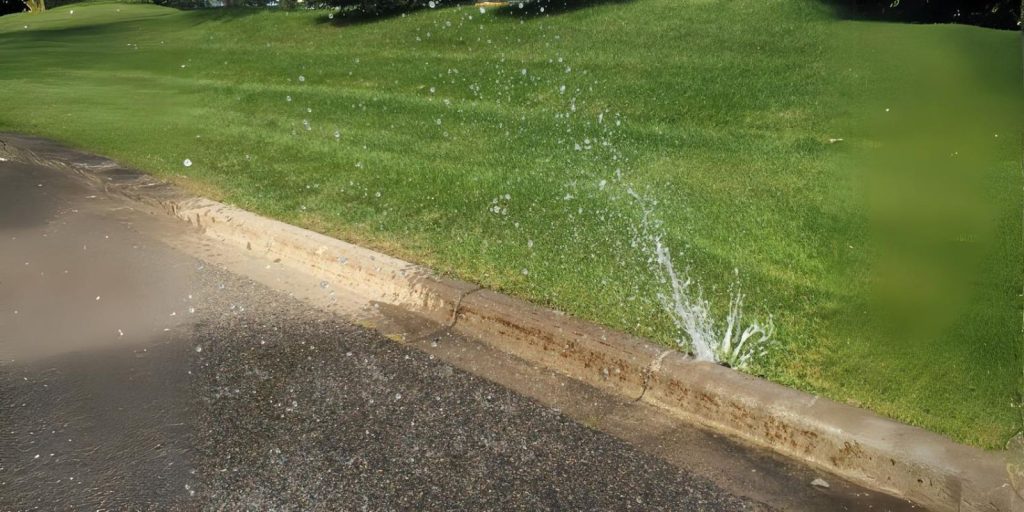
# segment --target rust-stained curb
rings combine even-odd
[[[645,340],[599,326],[467,283],[435,276],[429,269],[210,200],[193,196],[138,171],[129,170],[108,159],[65,148],[48,140],[0,133],[0,157],[71,170],[116,193],[154,205],[203,229],[206,234],[243,250],[257,252],[367,298],[411,310],[501,350],[604,389],[655,404],[687,420],[799,460],[868,487],[899,496],[938,512],[1024,512],[1024,500],[1011,487],[1006,454],[960,445],[934,433],[886,419],[871,412],[817,397],[708,363],[698,362]]]

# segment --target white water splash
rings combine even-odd
[[[692,280],[685,270],[681,273],[676,270],[670,251],[664,243],[659,222],[653,218],[654,203],[644,199],[629,187],[626,191],[642,206],[643,214],[639,230],[636,234],[638,246],[645,247],[653,252],[653,256],[649,261],[652,267],[659,272],[669,288],[669,293],[660,292],[658,298],[683,336],[676,342],[689,349],[696,359],[724,364],[739,370],[745,370],[756,359],[764,356],[769,346],[773,343],[774,325],[770,317],[764,325],[755,319],[743,326],[743,302],[745,297],[740,290],[738,269],[734,269],[735,279],[730,291],[731,299],[723,333],[719,330],[713,317],[709,302],[704,298],[702,288]]]

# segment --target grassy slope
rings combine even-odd
[[[112,156],[211,195],[260,212],[404,256],[469,279],[668,343],[677,335],[655,296],[663,288],[631,235],[642,213],[624,191],[630,186],[653,200],[678,266],[688,266],[718,307],[723,307],[734,267],[740,273],[751,310],[773,312],[783,344],[757,371],[774,380],[869,407],[980,446],[997,447],[1020,423],[1010,405],[1020,385],[1020,174],[1014,163],[1020,126],[1020,47],[1015,34],[962,27],[921,27],[837,21],[815,1],[733,1],[636,0],[550,16],[521,18],[467,8],[424,11],[375,23],[335,27],[316,13],[179,12],[148,5],[91,4],[58,8],[40,16],[16,15],[0,18],[0,81],[11,94],[0,98],[0,128],[47,135]],[[859,305],[874,302],[871,283],[880,239],[862,186],[874,177],[860,170],[892,168],[894,160],[871,161],[878,147],[919,147],[922,141],[899,138],[922,127],[956,125],[962,134],[1003,131],[1007,136],[974,146],[984,190],[978,192],[991,207],[971,229],[988,234],[973,246],[962,302],[948,306],[937,328],[893,341],[858,319]],[[935,73],[950,87],[935,89],[930,99],[951,106],[982,84],[991,94],[960,109],[986,108],[984,122],[962,123],[963,112],[913,107],[895,123],[882,107],[911,105]],[[828,137],[845,137],[850,143],[826,145]]]

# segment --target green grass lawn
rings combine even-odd
[[[738,272],[749,315],[773,316],[779,342],[752,370],[768,379],[865,407],[979,446],[998,448],[1020,425],[1022,276],[1020,141],[1023,115],[1020,34],[961,26],[920,26],[841,20],[817,0],[637,0],[597,3],[585,9],[526,16],[469,7],[426,10],[369,23],[329,24],[325,12],[179,11],[148,5],[90,3],[0,18],[0,128],[52,137],[117,159],[226,202],[426,264],[445,272],[665,343],[681,336],[657,297],[667,287],[650,261],[649,240],[637,233],[644,212],[627,190],[645,197],[678,269],[687,269],[720,314]]]

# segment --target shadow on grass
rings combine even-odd
[[[530,19],[552,15],[558,15],[606,4],[624,4],[631,3],[635,0],[551,0],[543,2],[525,2],[520,4],[514,0],[508,6],[499,8],[495,11],[495,15],[526,19]]]
[[[378,13],[367,13],[357,9],[353,9],[337,12],[333,12],[333,16],[325,14],[316,18],[317,23],[322,24],[329,24],[341,27],[368,24],[386,20],[402,16],[406,14],[422,10],[429,9],[426,5],[405,9],[393,9]],[[472,0],[461,0],[453,2],[445,2],[443,7],[447,8],[467,5],[471,5],[476,2]]]
[[[371,14],[358,11],[350,11],[334,12],[330,14],[325,14],[316,17],[316,23],[321,24],[328,24],[340,27],[369,24],[402,16],[402,15],[420,9],[412,10],[396,10],[383,13]]]
[[[189,16],[200,22],[215,22],[243,18],[257,14],[268,10],[262,7],[223,7],[221,8],[207,8],[193,9],[185,11]]]
[[[524,1],[521,6],[516,0],[512,0],[508,6],[493,8],[493,13],[498,16],[529,19],[552,15],[557,15],[605,4],[621,4],[630,3],[635,0],[551,0],[542,2],[532,1]],[[340,27],[367,24],[386,20],[429,8],[423,5],[412,9],[399,9],[378,13],[367,13],[357,10],[350,10],[317,17],[317,23],[324,24],[331,24]],[[479,2],[475,0],[445,1],[444,8],[471,6]]]
[[[95,21],[87,25],[78,25],[36,28],[27,32],[14,31],[0,34],[0,39],[19,38],[44,39],[51,38],[54,34],[58,34],[62,37],[80,37],[101,36],[113,34],[138,31],[141,23],[160,19],[163,15],[152,16],[128,19],[118,19],[110,18],[110,21]],[[183,11],[194,23],[214,22],[241,18],[259,13],[261,8],[234,8],[202,9]]]
[[[79,37],[102,36],[138,30],[138,20],[122,20],[112,22],[73,26],[34,28],[30,31],[11,31],[0,34],[0,40],[9,39],[48,40],[58,33],[62,37]]]

